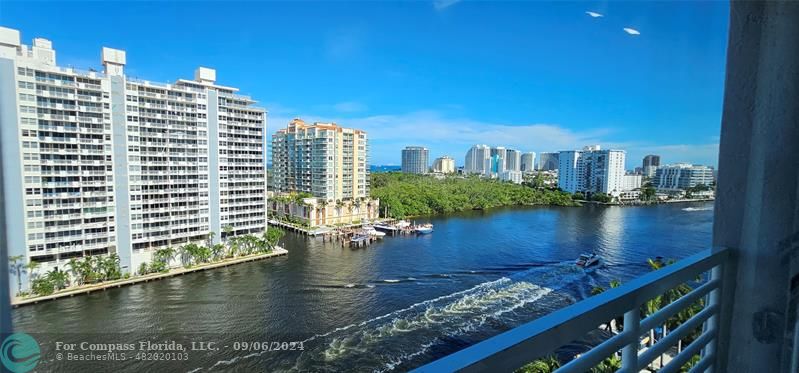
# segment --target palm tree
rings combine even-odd
[[[80,283],[83,284],[94,282],[96,276],[94,270],[93,261],[91,256],[86,256],[82,261],[78,261],[77,267],[79,272],[80,279]]]
[[[214,260],[218,260],[224,255],[225,247],[223,244],[219,243],[218,244],[214,244],[211,248],[212,255],[214,259]]]
[[[159,261],[164,263],[166,267],[170,267],[168,266],[176,254],[176,250],[171,247],[166,247],[156,251],[154,254],[155,260]]]
[[[231,237],[228,241],[229,252],[229,256],[231,257],[235,257],[238,253],[240,249],[240,238],[238,237]]]
[[[24,261],[25,255],[18,255],[16,256],[10,256],[9,259],[11,272],[17,276],[18,290],[18,294],[22,292],[21,288],[22,284],[21,277],[25,270],[25,266]]]
[[[67,273],[63,271],[56,269],[51,270],[46,276],[49,281],[51,281],[55,289],[58,290],[65,288],[69,285],[69,278]]]
[[[340,217],[342,209],[341,210],[344,205],[344,203],[342,200],[338,199],[336,202],[337,213]]]
[[[539,359],[533,361],[523,366],[515,371],[515,373],[548,373],[553,372],[560,368],[560,363],[556,357],[550,354],[549,356]]]
[[[72,276],[76,283],[76,285],[82,285],[82,279],[80,275],[81,274],[80,267],[80,262],[75,258],[71,258],[66,265],[69,267],[69,272]]]
[[[321,207],[321,214],[322,218],[320,223],[323,225],[327,224],[326,223],[326,215],[327,210],[326,207],[328,206],[328,202],[326,199],[322,199],[319,203],[319,204]]]
[[[113,253],[104,258],[100,258],[103,275],[104,280],[115,280],[120,278],[121,276],[120,260],[118,255],[115,253]]]
[[[225,225],[227,226],[223,227],[224,237],[227,241],[228,240],[230,239],[233,232],[233,227],[230,225]]]
[[[618,325],[623,325],[623,321],[619,318],[615,318],[608,321],[607,325],[611,332],[616,333],[618,332]],[[591,296],[597,295],[607,290],[601,286],[597,286],[591,289]],[[609,288],[618,288],[621,284],[618,279],[614,279],[609,282]]]
[[[186,266],[190,259],[190,254],[187,247],[189,245],[183,245],[185,246],[181,246],[178,248],[178,252],[180,257],[181,265]]]
[[[42,265],[38,262],[33,261],[29,261],[25,266],[25,267],[30,275],[30,277],[32,280],[39,276],[36,272],[37,269]]]
[[[213,246],[213,240],[216,234],[215,232],[211,231],[209,231],[206,235],[206,247],[210,247],[209,248]]]

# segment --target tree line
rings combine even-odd
[[[392,172],[371,174],[371,196],[380,199],[381,210],[386,211],[385,216],[396,218],[436,214],[442,214],[474,209],[485,209],[504,206],[554,205],[565,206],[576,206],[570,194],[556,190],[539,188],[475,176],[450,176],[440,179],[430,176]]]

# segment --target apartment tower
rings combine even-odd
[[[29,46],[21,44],[19,31],[0,27],[0,108],[3,161],[2,168],[6,201],[5,211],[7,222],[25,222],[6,236],[10,256],[22,255],[26,260],[42,263],[42,271],[64,266],[69,259],[91,255],[118,254],[123,272],[133,272],[141,263],[150,261],[152,253],[160,248],[204,241],[209,232],[216,232],[216,242],[229,229],[233,235],[262,232],[266,227],[264,155],[265,110],[253,106],[254,100],[237,94],[238,89],[215,84],[214,69],[199,68],[193,80],[178,80],[171,85],[133,79],[125,75],[126,51],[102,48],[103,72],[79,70],[57,66],[55,52],[50,41],[38,38]]]
[[[278,130],[272,137],[272,190],[276,192],[304,192],[327,201],[350,200],[357,198],[367,198],[369,194],[369,187],[367,163],[368,145],[367,133],[360,130],[340,127],[334,123],[315,123],[311,126],[300,119],[293,119],[286,128]]]
[[[405,173],[424,174],[428,172],[429,158],[429,151],[427,148],[418,146],[407,146],[402,151],[402,157],[401,170]]]

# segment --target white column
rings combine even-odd
[[[718,186],[714,226],[714,246],[731,248],[738,263],[724,282],[725,315],[722,319],[722,335],[719,339],[717,372],[787,372],[791,357],[788,351],[793,327],[789,314],[795,314],[796,297],[790,300],[791,283],[799,272],[799,216],[797,200],[799,181],[799,21],[799,3],[779,2],[731,2],[730,35],[720,150]],[[734,303],[729,292],[734,288]]]

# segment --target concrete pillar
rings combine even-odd
[[[799,21],[799,3],[777,2],[735,2],[731,2],[730,31],[721,137],[717,198],[715,207],[714,246],[732,248],[737,265],[725,274],[724,310],[728,311],[721,321],[723,333],[719,339],[717,372],[789,372],[791,341],[796,299],[789,296],[791,282],[799,284],[797,260],[799,253],[799,214],[797,200],[799,181]]]

